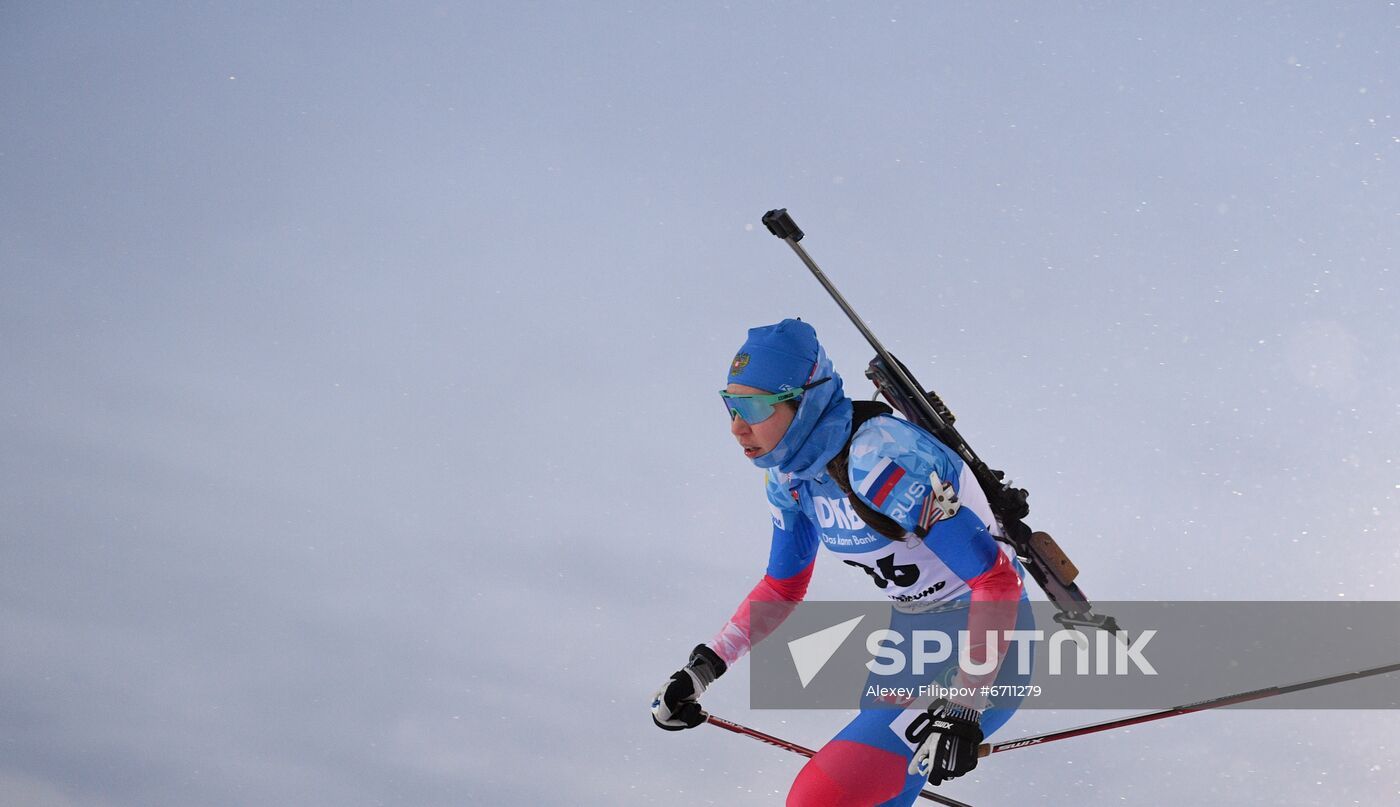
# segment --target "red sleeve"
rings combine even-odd
[[[815,564],[814,560],[794,575],[782,579],[766,574],[748,594],[722,629],[709,643],[710,647],[731,666],[755,644],[775,629],[805,596]],[[764,617],[758,624],[752,624],[751,607],[754,602],[771,602],[787,604],[774,614],[768,609],[763,609]]]
[[[988,673],[973,675],[960,672],[958,686],[976,689],[995,681],[1008,647],[1007,632],[1015,629],[1024,583],[1006,553],[998,550],[996,561],[990,569],[967,582],[972,590],[968,617],[969,659],[974,665],[986,662],[988,646],[987,640],[988,632],[994,631],[998,639],[996,651],[997,666]],[[962,704],[981,710],[986,708],[986,700],[979,697],[976,701]]]

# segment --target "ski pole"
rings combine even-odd
[[[979,757],[1094,733],[1131,726],[1151,721],[1252,701],[1358,679],[1400,671],[1400,663],[1395,663],[1282,686],[1269,687],[1225,696],[1148,713],[997,743],[983,743],[979,749]]]
[[[811,758],[815,755],[814,751],[805,747],[719,717],[706,713],[706,722],[729,731],[751,737],[765,743]],[[951,807],[972,807],[966,803],[925,790],[920,790],[919,797]]]

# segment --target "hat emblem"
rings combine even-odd
[[[741,353],[736,355],[731,365],[729,376],[736,376],[749,364],[750,356],[748,353]]]

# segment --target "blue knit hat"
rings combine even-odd
[[[815,331],[810,325],[800,320],[790,318],[773,325],[750,328],[746,341],[739,350],[731,363],[726,380],[726,384],[740,384],[771,392],[778,392],[810,383],[818,362],[819,346]]]

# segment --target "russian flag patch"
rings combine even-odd
[[[882,458],[865,478],[858,491],[876,507],[881,507],[905,473],[904,469],[889,458]]]

